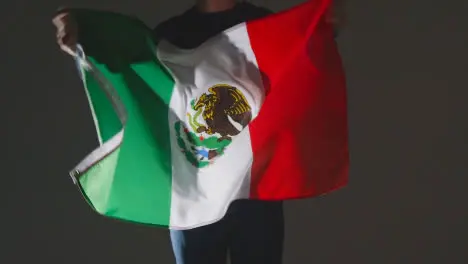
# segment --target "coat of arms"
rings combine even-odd
[[[224,84],[220,84],[209,88],[208,93],[204,93],[198,98],[191,101],[190,109],[187,114],[187,124],[180,121],[175,123],[175,128],[178,144],[188,161],[198,168],[202,168],[207,166],[212,163],[214,159],[222,155],[224,151],[231,143],[233,137],[237,135],[249,124],[252,119],[252,110],[247,100],[240,90],[232,86]]]

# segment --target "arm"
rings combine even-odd
[[[60,12],[53,21],[57,28],[57,41],[62,50],[74,56],[76,44],[81,44],[87,54],[100,63],[105,64],[112,71],[118,71],[134,63],[144,61],[151,60],[153,56],[149,51],[148,44],[149,29],[142,22],[137,19],[111,12],[83,9],[71,9]]]

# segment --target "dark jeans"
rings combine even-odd
[[[282,264],[282,259],[284,232],[284,224],[283,207],[282,202],[271,202],[248,200],[239,200],[232,203],[225,217],[217,223],[189,230],[171,230],[171,238],[174,252],[177,264],[225,264],[228,252],[231,260],[231,264]]]

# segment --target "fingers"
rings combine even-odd
[[[75,52],[77,41],[77,28],[70,14],[66,12],[60,13],[53,18],[52,21],[57,30],[56,35],[56,40],[61,49],[65,52],[73,56],[76,54]]]
[[[63,45],[59,47],[61,48],[61,50],[70,55],[74,57],[78,56],[77,55],[76,49],[76,45],[71,47],[67,45]]]
[[[328,21],[333,24],[337,27],[341,27],[345,22],[346,16],[345,18],[344,9],[344,1],[342,0],[334,0],[331,9],[329,10],[328,17]]]
[[[63,25],[64,24],[63,22],[69,15],[69,13],[63,12],[58,14],[52,19],[52,23],[57,27],[59,27]]]

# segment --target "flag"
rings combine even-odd
[[[71,171],[72,178],[94,210],[104,216],[131,222],[161,226],[172,229],[189,229],[214,223],[224,216],[231,202],[237,199],[286,200],[319,196],[328,193],[346,185],[348,180],[348,149],[345,77],[331,25],[326,22],[325,15],[331,0],[313,0],[274,15],[233,26],[194,49],[181,49],[164,40],[157,40],[149,28],[136,18],[109,12],[80,9],[71,9],[78,23],[80,44],[76,61],[86,92],[100,145]]]

